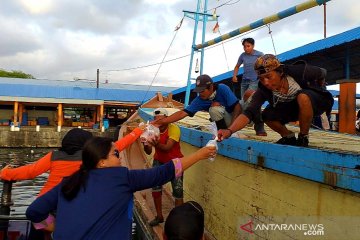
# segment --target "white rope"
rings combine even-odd
[[[158,68],[148,88],[146,92],[142,101],[142,103],[143,103],[148,93],[156,78],[164,61],[165,61],[165,59],[174,41],[177,35],[178,31],[175,31],[175,33],[168,48],[167,49],[165,54],[161,62],[160,63]]]
[[[223,50],[223,52],[224,54],[227,67],[227,70],[230,71],[230,70],[227,57],[224,45],[224,42],[221,43]],[[220,26],[218,30],[219,36],[221,36],[222,35],[220,31]]]
[[[270,24],[266,24],[266,25],[268,28],[268,32],[271,38],[274,51],[274,55],[277,56],[276,50],[273,38],[271,29],[270,28]]]

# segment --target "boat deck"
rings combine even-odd
[[[360,150],[359,145],[360,137],[356,135],[342,134],[337,132],[329,131],[325,131],[314,129],[310,129],[309,147],[318,149],[326,151],[336,152],[340,152],[346,154],[360,154]],[[268,136],[256,136],[255,132],[252,126],[249,126],[235,133],[232,137],[237,137],[243,139],[274,143],[280,138],[279,134],[275,132],[266,126],[265,126]],[[199,112],[193,117],[187,117],[179,121],[178,124],[190,128],[195,128],[204,131],[209,131],[210,123],[208,119],[210,118],[208,113],[204,112]],[[292,131],[298,134],[299,130],[297,126],[288,124],[290,125],[286,126]],[[177,111],[176,109],[168,108],[166,109],[171,113]]]
[[[254,154],[254,162],[247,159],[247,145],[236,148],[237,141],[228,141],[228,146],[222,145],[223,150],[231,149],[229,158],[240,155],[246,159],[245,164],[240,161],[229,161],[225,158],[219,157],[216,162],[209,166],[206,161],[188,172],[185,199],[196,199],[201,202],[204,196],[202,204],[212,209],[207,215],[215,218],[218,213],[213,213],[213,208],[217,210],[218,203],[208,202],[207,194],[223,194],[222,188],[216,188],[217,184],[230,185],[242,192],[250,191],[250,196],[256,196],[251,201],[265,201],[267,195],[261,198],[257,198],[260,191],[253,191],[248,185],[255,183],[256,187],[260,186],[258,182],[262,175],[266,178],[271,175],[271,180],[266,180],[263,184],[274,181],[279,177],[282,185],[285,179],[296,179],[296,186],[301,183],[308,186],[310,180],[315,189],[328,189],[333,194],[346,193],[351,197],[354,193],[344,189],[358,190],[356,182],[357,176],[357,165],[360,149],[358,145],[360,140],[359,136],[312,129],[310,133],[310,148],[318,149],[326,153],[321,153],[326,159],[318,160],[319,155],[315,151],[314,159],[310,158],[313,153],[311,149],[289,148],[271,144],[265,148],[259,148],[257,144],[249,143],[253,148],[254,153],[260,149],[275,155],[264,154],[266,160],[259,165],[258,159]],[[136,143],[127,152],[127,156],[129,167],[133,169],[147,168],[151,166],[151,157],[143,155],[142,147]],[[136,205],[143,213],[144,221],[148,222],[154,218],[155,212],[150,190],[145,190],[135,194]],[[233,134],[233,137],[252,141],[274,143],[279,139],[279,134],[266,127],[268,137],[256,136],[253,126],[249,126]],[[209,114],[205,112],[199,112],[193,117],[187,117],[177,122],[182,127],[195,129],[205,132],[210,132]],[[188,131],[183,129],[186,140],[182,150],[188,153],[196,149],[197,144],[193,145],[191,141],[198,141],[199,131]],[[167,186],[163,198],[163,211],[165,218],[174,203],[169,186]],[[143,119],[149,119],[154,108],[160,107],[156,105],[151,108],[140,108],[139,117]],[[162,239],[161,235],[163,224],[148,230],[158,239]],[[296,133],[300,132],[296,125],[288,125],[290,129]],[[254,172],[254,176],[250,176],[247,183],[242,184],[249,172]],[[200,173],[206,181],[202,182],[202,187],[198,187]],[[253,168],[248,163],[265,167],[258,171],[257,167]],[[169,114],[179,110],[173,108],[166,108]],[[206,234],[206,239],[213,239],[213,232]],[[212,221],[208,220],[208,230],[212,229]],[[238,172],[245,171],[246,175],[241,175],[240,182]],[[306,157],[304,161],[298,161],[302,154]],[[224,160],[227,163],[220,168],[215,164],[224,164]],[[318,196],[309,190],[309,196]],[[334,159],[342,155],[345,157],[334,161]],[[336,186],[333,191],[327,185]],[[273,198],[276,199],[286,193],[282,193]],[[242,199],[241,194],[234,197],[237,199]],[[300,177],[298,178],[289,177],[288,174]],[[279,172],[288,173],[285,175],[279,174]],[[343,160],[347,164],[340,165]],[[239,185],[231,185],[238,181]],[[275,204],[284,204],[281,201]],[[202,171],[205,166],[207,171]],[[291,154],[297,155],[292,158]],[[327,153],[330,153],[331,157]]]

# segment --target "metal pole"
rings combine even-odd
[[[7,216],[11,215],[10,214],[10,206],[14,204],[13,203],[11,199],[12,183],[11,181],[3,181],[3,189],[1,197],[0,208],[0,215]],[[9,222],[9,219],[1,218],[0,219],[0,231],[3,235],[5,238],[5,240],[7,239]]]
[[[191,79],[192,65],[194,53],[194,49],[196,38],[197,31],[199,18],[200,2],[202,0],[198,0],[197,5],[197,9],[195,15],[195,23],[193,35],[193,39],[192,43],[190,61],[188,75],[186,92],[185,97],[185,107],[187,107],[189,103],[190,93],[191,83]]]
[[[325,35],[327,35],[326,32],[326,1],[324,4],[324,38],[328,37]]]
[[[207,16],[205,15],[207,12],[207,4],[208,2],[209,1],[205,0],[204,7],[203,23],[202,34],[202,44],[204,44],[205,40],[205,36],[207,20]],[[200,70],[200,75],[204,74],[203,73],[204,56],[204,49],[201,49],[201,53]]]
[[[287,9],[278,13],[264,18],[256,21],[250,24],[230,32],[220,36],[216,38],[206,42],[203,44],[199,44],[194,47],[198,50],[212,45],[231,38],[248,31],[258,28],[262,26],[279,20],[298,13],[313,7],[323,4],[331,0],[310,0],[308,1],[303,3]]]
[[[97,88],[99,88],[99,69],[97,69],[97,82],[96,80],[97,84]]]
[[[350,48],[348,44],[346,46],[345,58],[346,60],[345,73],[345,77],[347,80],[350,79]]]

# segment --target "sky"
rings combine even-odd
[[[194,20],[185,17],[181,27],[177,32],[173,31],[183,17],[183,10],[196,11],[196,1],[192,0],[73,0],[54,1],[50,0],[0,0],[0,27],[2,31],[0,39],[0,68],[7,70],[18,70],[31,74],[36,78],[53,80],[96,79],[96,70],[99,69],[100,82],[105,82],[180,87],[185,86],[189,70],[190,54],[194,29]],[[323,6],[318,6],[276,22],[270,25],[274,42],[274,47],[267,26],[250,32],[205,50],[204,73],[215,76],[233,69],[242,50],[241,39],[252,36],[256,41],[255,49],[267,53],[280,53],[323,38]],[[216,8],[216,13],[219,17],[220,34],[224,34],[260,19],[301,3],[306,0],[208,0],[208,9]],[[327,36],[331,36],[359,26],[360,0],[331,0],[327,5]],[[219,36],[219,32],[212,33],[215,21],[207,22],[206,41]],[[201,32],[202,24],[200,24],[196,44],[201,43]],[[200,54],[195,54],[194,62],[200,58]],[[196,78],[196,73],[191,69],[192,77]],[[158,65],[164,59],[165,63]]]

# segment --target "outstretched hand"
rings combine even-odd
[[[217,151],[215,146],[206,146],[200,149],[196,152],[196,155],[198,159],[206,159],[210,157],[214,157],[216,155]]]
[[[230,137],[232,133],[231,132],[229,129],[222,129],[218,130],[218,141],[221,141]]]
[[[9,164],[7,165],[3,168],[0,170],[0,181],[2,178],[2,170],[9,169],[11,169],[13,167]]]
[[[150,124],[154,126],[159,128],[162,124],[161,121],[161,119],[157,119],[159,120],[154,120],[149,122]]]

